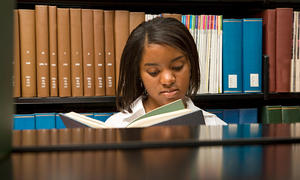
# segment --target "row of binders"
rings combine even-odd
[[[59,8],[55,6],[40,5],[36,5],[35,10],[29,9],[21,9],[15,10],[15,25],[14,74],[13,81],[15,97],[44,97],[57,96],[61,97],[76,96],[114,96],[118,79],[121,54],[130,32],[140,23],[159,16],[176,18],[182,22],[190,31],[195,40],[199,54],[199,64],[201,71],[201,85],[198,93],[223,93],[223,87],[227,86],[225,81],[223,85],[223,74],[227,72],[222,70],[223,53],[222,28],[223,20],[221,15],[187,15],[163,13],[158,15],[145,14],[144,12],[131,12],[124,10],[110,10],[67,8]]]
[[[300,106],[292,106],[272,105],[262,107],[262,113],[258,115],[258,108],[225,109],[206,109],[206,111],[214,114],[224,121],[228,124],[243,124],[258,123],[260,118],[264,124],[275,123],[291,123],[300,122]],[[15,114],[13,118],[13,129],[17,130],[30,129],[61,129],[66,128],[61,119],[58,113],[36,113],[32,114]],[[79,113],[88,117],[93,118],[100,121],[104,122],[114,113]]]
[[[36,113],[32,114],[14,114],[13,119],[13,128],[14,130],[33,129],[62,129],[66,128],[61,118],[58,113]],[[88,117],[93,118],[100,121],[104,122],[114,113],[80,113]]]
[[[13,120],[13,129],[17,130],[30,129],[59,129],[66,128],[61,118],[58,113],[36,113],[32,114],[15,114]],[[242,124],[257,123],[258,119],[257,108],[247,108],[245,109],[207,109],[207,111],[212,113],[216,115],[227,123],[230,124],[234,123],[235,124]],[[114,113],[79,113],[91,118],[104,122]]]
[[[298,15],[290,8],[281,8],[265,10],[254,18],[234,19],[223,19],[222,15],[186,15],[165,13],[154,15],[146,14],[142,12],[130,12],[126,10],[113,10],[66,8],[59,8],[55,6],[36,5],[35,10],[29,9],[15,9],[14,14],[14,74],[13,79],[14,97],[46,97],[57,96],[61,97],[78,96],[114,96],[118,82],[120,59],[125,44],[130,33],[138,24],[159,16],[175,18],[181,21],[190,31],[196,43],[199,55],[199,63],[201,78],[198,94],[209,93],[258,93],[262,91],[262,54],[267,54],[270,60],[269,73],[269,82],[270,92],[300,92],[299,71],[299,46],[297,42],[298,34]],[[293,43],[288,37],[294,37]],[[290,52],[293,48],[293,58]]]

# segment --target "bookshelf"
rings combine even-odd
[[[116,111],[115,102],[116,98],[112,96],[105,96],[103,97],[66,97],[62,98],[58,97],[40,98],[15,98],[14,102],[16,110],[16,113],[28,113],[37,112],[41,113],[46,112],[67,112],[71,111],[84,112],[112,112]],[[268,94],[266,97],[264,93],[259,93],[255,94],[212,94],[198,95],[193,98],[193,100],[198,107],[205,109],[209,108],[213,109],[220,108],[248,108],[261,107],[265,105],[299,105],[300,99],[300,93],[278,93]]]
[[[264,9],[282,7],[292,7],[295,9],[300,9],[300,1],[294,0],[213,0],[126,0],[89,0],[85,1],[77,0],[17,0],[16,8],[34,9],[35,4],[55,5],[61,7],[85,8],[102,9],[122,9],[132,11],[143,11],[147,13],[160,13],[164,12],[188,14],[222,14],[224,18],[239,18],[255,14]],[[70,111],[87,112],[112,112],[116,111],[115,102],[117,98],[110,96],[103,97],[66,97],[62,98],[58,97],[40,98],[14,98],[15,112],[18,113],[49,112],[66,112]],[[265,91],[264,93],[252,94],[208,94],[198,95],[193,99],[196,105],[203,109],[210,108],[248,108],[261,107],[265,105],[275,105],[279,104],[286,105],[300,105],[300,93],[278,93],[270,94]]]

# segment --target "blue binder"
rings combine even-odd
[[[223,93],[242,93],[242,20],[240,19],[223,19],[223,75]]]
[[[14,118],[13,129],[16,130],[23,130],[27,129],[28,130],[35,129],[35,118],[34,114],[15,114],[13,120]]]
[[[100,121],[104,122],[114,113],[94,113],[94,119],[96,119]]]
[[[240,124],[246,124],[253,123],[257,123],[258,116],[257,112],[257,108],[249,108],[245,109],[240,109],[239,125]]]
[[[35,117],[36,121],[35,120],[36,125],[36,129],[51,129],[55,128],[55,113],[35,113]]]
[[[231,124],[238,124],[239,122],[239,109],[224,109],[223,116],[224,119],[223,119],[226,123]]]
[[[55,116],[56,117],[55,121],[56,125],[56,129],[62,129],[66,128],[66,127],[63,122],[61,118],[57,112]]]
[[[247,19],[243,19],[243,61],[242,65],[243,69],[243,92],[246,93],[257,93],[262,92],[262,19],[260,18],[245,18]]]

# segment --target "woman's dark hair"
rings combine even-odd
[[[190,83],[188,91],[186,95],[191,96],[196,94],[200,84],[200,75],[198,55],[197,48],[193,38],[187,28],[179,21],[173,18],[165,18],[159,17],[143,23],[136,27],[130,35],[125,46],[121,57],[120,68],[116,102],[118,110],[122,111],[127,110],[128,112],[132,112],[130,105],[140,96],[142,95],[145,90],[141,80],[139,67],[142,57],[145,44],[154,44],[167,45],[177,49],[184,53],[190,63],[191,70]]]

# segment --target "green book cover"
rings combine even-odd
[[[282,122],[285,123],[289,123],[300,122],[300,106],[282,106]]]
[[[264,106],[262,112],[262,122],[267,124],[272,123],[282,123],[282,114],[281,105],[277,105],[275,106]]]
[[[185,109],[185,107],[183,103],[182,99],[181,99],[174,101],[170,103],[159,107],[139,117],[130,123],[130,124],[141,119],[149,117],[160,114],[171,112],[179,110]]]

